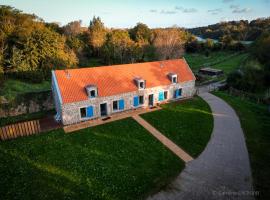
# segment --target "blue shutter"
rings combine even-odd
[[[133,106],[136,107],[139,105],[139,97],[137,96],[135,96],[133,102]]]
[[[119,110],[123,110],[124,108],[124,99],[120,99],[122,100],[119,100]]]
[[[87,106],[87,117],[92,117],[93,115],[93,106],[89,106],[88,108]]]
[[[158,99],[159,101],[163,101],[164,99],[164,92],[162,90],[160,93],[159,91],[159,95]]]
[[[177,90],[179,89],[175,90],[175,98],[178,98],[179,96],[179,90]]]

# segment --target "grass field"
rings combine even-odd
[[[35,83],[29,83],[18,80],[9,79],[4,81],[3,87],[0,88],[0,96],[4,96],[7,99],[13,99],[18,95],[22,93],[33,92],[48,90],[51,88],[51,84],[49,81],[45,81],[41,83],[33,84]]]
[[[214,68],[220,69],[224,70],[225,73],[228,73],[240,67],[243,61],[247,58],[247,54],[244,53],[240,54],[235,54],[235,52],[225,51],[219,51],[215,52],[211,52],[209,56],[207,58],[204,53],[200,54],[187,54],[184,56],[189,64],[192,70],[197,72],[200,68],[208,66],[212,66]]]
[[[214,94],[220,97],[230,104],[234,108],[238,115],[240,119],[242,128],[243,128],[250,159],[253,177],[253,183],[256,190],[260,192],[258,199],[263,199],[267,200],[270,199],[270,161],[270,113],[265,105],[259,105],[254,103],[247,100],[243,100],[238,97],[235,97],[223,92],[214,92]]]
[[[173,141],[194,157],[197,157],[204,149],[210,138],[212,132],[213,126],[213,119],[212,114],[210,108],[206,102],[199,97],[195,97],[190,100],[166,104],[161,107],[164,109],[144,114],[141,116],[156,128],[162,133]]]
[[[82,130],[69,134],[65,134],[62,129],[56,130],[45,134],[27,137],[0,143],[0,199],[81,199],[104,199],[108,200],[125,199],[143,199],[151,193],[157,191],[162,187],[167,185],[169,181],[179,173],[184,166],[184,163],[153,137],[143,128],[129,117],[128,119],[114,122]]]

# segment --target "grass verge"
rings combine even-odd
[[[243,100],[238,97],[232,96],[226,93],[222,92],[213,92],[213,94],[223,99],[233,107],[237,113],[240,119],[242,128],[243,128],[245,135],[246,142],[249,154],[251,164],[253,179],[253,183],[256,190],[260,192],[258,199],[270,199],[270,164],[270,136],[269,132],[270,128],[270,114],[265,105],[258,104],[251,102],[247,100]]]

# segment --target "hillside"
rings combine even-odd
[[[261,34],[262,32],[270,30],[270,17],[266,18],[259,18],[251,21],[245,20],[236,21],[222,22],[202,27],[198,27],[190,29],[188,29],[188,31],[195,35],[200,36],[204,38],[219,39],[224,39],[228,37],[233,40],[249,41],[253,41],[257,39]]]

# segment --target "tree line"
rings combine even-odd
[[[193,34],[200,36],[204,38],[208,38],[215,39],[220,41],[229,40],[230,42],[235,41],[255,41],[262,33],[266,31],[270,31],[270,19],[269,17],[267,18],[259,18],[251,21],[245,20],[236,21],[222,22],[211,25],[189,29],[187,30],[189,31]]]
[[[116,64],[168,59],[181,57],[184,51],[185,43],[192,38],[191,34],[183,29],[175,27],[160,29],[151,29],[143,23],[139,23],[134,27],[130,29],[121,29],[107,28],[103,23],[99,17],[93,17],[88,27],[83,27],[80,20],[71,22],[64,26],[60,26],[56,23],[46,23],[37,16],[24,13],[12,7],[2,5],[0,8],[0,74],[5,74],[13,77],[29,79],[37,82],[44,79],[43,74],[50,76],[50,70],[55,69],[73,68],[80,66],[86,66],[90,58],[97,58],[101,60],[102,64]]]

